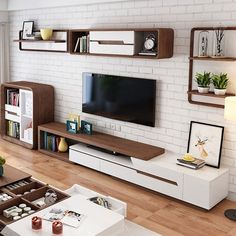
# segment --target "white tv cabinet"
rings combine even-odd
[[[192,170],[175,164],[178,154],[167,152],[159,156],[146,161],[136,158],[119,155],[114,155],[98,150],[94,149],[83,144],[70,145],[69,160],[76,163],[119,178],[136,184],[158,192],[184,201],[200,207],[209,210],[222,200],[228,196],[228,180],[229,170],[224,167],[217,169],[206,166],[198,170]]]

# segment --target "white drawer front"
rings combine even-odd
[[[90,31],[90,40],[93,41],[119,41],[124,43],[125,44],[134,44],[134,31]]]
[[[11,114],[6,111],[5,112],[5,119],[15,122],[19,122],[18,123],[20,122],[20,117],[16,115]]]
[[[70,149],[69,152],[69,160],[78,164],[83,165],[90,168],[97,170],[101,169],[100,168],[100,160],[95,157],[91,156],[90,155],[75,151]]]
[[[182,196],[183,184],[181,183],[168,182],[167,180],[154,178],[155,177],[144,175],[146,174],[139,173],[135,170],[131,169],[105,161],[101,161],[101,171],[103,172],[134,183],[161,193],[180,199],[182,199]]]
[[[115,198],[109,197],[111,196],[106,196],[89,189],[81,186],[77,184],[75,184],[70,188],[65,191],[68,194],[72,196],[77,195],[79,195],[78,194],[83,196],[87,199],[93,197],[99,196],[103,197],[112,205],[111,210],[124,216],[126,216],[127,212],[127,204]]]
[[[20,115],[20,107],[7,104],[5,104],[5,110],[10,112],[15,113],[18,115]]]
[[[103,44],[99,44],[99,42],[95,42],[90,41],[90,53],[103,54],[107,54],[124,55],[134,55],[134,45],[121,45]]]

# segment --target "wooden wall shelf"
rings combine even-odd
[[[38,40],[26,39],[22,39],[22,31],[23,30],[19,31],[19,39],[15,40],[12,41],[18,43],[19,43],[19,50],[24,51],[32,51],[51,52],[59,52],[64,53],[68,52],[69,30],[53,30],[53,35],[51,40]],[[38,30],[34,32],[39,32],[39,30]]]
[[[230,56],[222,57],[210,57],[212,56],[206,57],[199,57],[195,55],[194,54],[194,47],[196,43],[195,40],[195,35],[196,31],[211,31],[219,29],[219,28],[215,27],[194,27],[196,28],[192,28],[191,32],[190,41],[190,46],[189,67],[189,73],[188,94],[188,99],[189,103],[194,104],[212,107],[223,108],[224,108],[224,105],[220,104],[218,104],[219,100],[214,101],[216,102],[197,101],[193,100],[193,96],[198,96],[203,97],[203,96],[207,97],[211,97],[212,99],[217,98],[223,99],[228,96],[235,96],[235,94],[231,93],[227,93],[226,95],[222,96],[215,95],[212,91],[206,94],[197,93],[199,92],[193,88],[193,67],[195,62],[197,61],[201,61],[205,62],[209,61],[218,62],[216,61],[223,62],[232,62],[236,61],[236,57],[228,57]],[[232,30],[236,31],[236,27],[221,27],[220,29],[224,29],[225,31],[229,30],[233,31]]]
[[[135,58],[152,59],[156,59],[169,58],[173,56],[173,51],[174,33],[173,29],[167,28],[147,28],[145,29],[80,29],[70,30],[70,35],[69,50],[71,54],[78,55],[84,55],[103,56],[122,57]],[[118,53],[110,51],[109,54],[109,45],[123,46],[132,47],[132,44],[125,44],[123,40],[115,42],[112,38],[110,39],[98,40],[98,53],[94,52],[95,51],[91,52],[91,43],[95,42],[90,37],[91,32],[100,32],[109,33],[110,31],[115,32],[119,31],[124,34],[127,32],[134,32],[134,41],[133,45],[134,49],[133,48],[134,54],[125,55],[125,50],[120,49]],[[157,39],[157,55],[139,55],[143,48],[144,39],[150,34],[154,34]],[[84,36],[88,37],[87,38],[87,46],[89,43],[89,48],[87,48],[87,52],[78,52],[80,41],[78,44],[78,48],[76,49],[77,42],[79,37],[80,38]],[[100,48],[104,45],[104,51]],[[114,46],[113,50],[116,50]]]
[[[1,89],[1,133],[2,137],[6,140],[25,147],[31,149],[37,148],[37,137],[38,125],[45,123],[54,121],[54,90],[52,86],[44,84],[36,83],[25,81],[18,81],[16,82],[11,82],[2,84]],[[10,104],[9,100],[9,96],[8,92],[13,90],[19,94],[19,106]],[[19,123],[19,128],[18,132],[21,133],[16,137],[9,133],[9,122]],[[26,136],[25,129],[32,128],[31,135]]]
[[[93,135],[81,134],[73,134],[66,131],[66,125],[62,123],[53,122],[51,123],[43,124],[38,127],[38,150],[43,153],[61,159],[65,160],[69,157],[67,153],[61,153],[49,151],[44,148],[44,132],[46,132],[60,137],[64,137],[71,140],[94,146],[115,152],[132,157],[144,160],[148,160],[153,158],[164,153],[164,149],[154,146],[121,138],[106,134],[102,133],[94,132]]]
[[[215,95],[214,92],[203,93],[199,93],[197,90],[194,90],[186,92],[189,94],[201,96],[213,97],[218,98],[224,98],[230,96],[235,96],[235,94],[233,93],[227,93],[224,95]]]

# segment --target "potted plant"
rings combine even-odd
[[[0,176],[3,176],[3,165],[4,165],[6,161],[5,158],[4,159],[1,155],[0,158]]]
[[[214,74],[211,79],[214,86],[214,91],[215,95],[225,95],[228,83],[228,78],[227,73],[223,74],[225,73],[221,73],[218,75],[219,74]]]
[[[198,92],[201,93],[208,93],[209,91],[211,80],[211,73],[209,72],[204,72],[203,74],[199,73],[196,73],[195,78],[198,85]]]

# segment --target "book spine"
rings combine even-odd
[[[44,149],[47,150],[47,132],[44,132]]]

